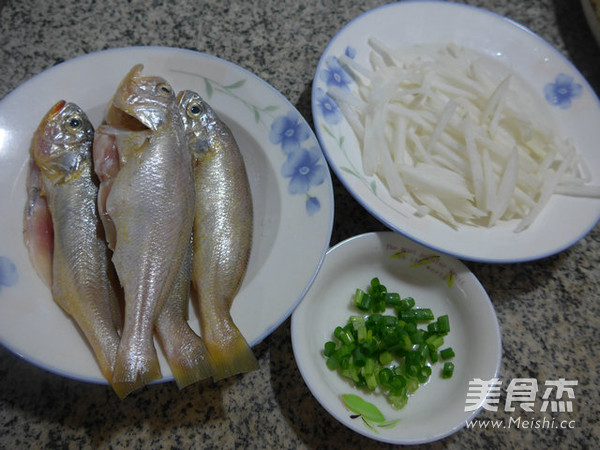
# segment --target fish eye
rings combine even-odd
[[[172,90],[170,86],[169,85],[165,83],[162,83],[158,85],[158,90],[162,95],[169,96],[172,94]]]
[[[83,127],[83,122],[82,120],[79,116],[75,115],[74,116],[70,116],[66,121],[65,125],[67,129],[73,132],[75,132],[79,130]]]
[[[192,118],[196,118],[202,114],[203,110],[202,106],[198,103],[194,102],[189,105],[187,109],[188,115]]]

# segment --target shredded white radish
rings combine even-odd
[[[469,116],[464,119],[463,130],[465,138],[465,145],[470,165],[470,175],[474,193],[476,206],[482,208],[485,203],[484,200],[484,179],[481,156],[477,149],[471,123]]]
[[[412,205],[417,215],[433,215],[455,228],[463,224],[491,227],[505,220],[517,220],[516,232],[528,228],[554,194],[600,198],[600,186],[590,186],[591,177],[589,169],[572,144],[558,139],[553,133],[551,122],[540,116],[543,109],[522,82],[505,69],[499,70],[498,63],[453,44],[442,47],[413,46],[396,50],[375,38],[369,38],[369,65],[365,66],[343,54],[338,62],[356,82],[356,89],[352,92],[333,87],[326,92],[338,105],[357,137],[360,145],[363,168],[366,176],[378,176],[394,198]]]
[[[491,212],[489,225],[492,226],[496,223],[498,219],[504,215],[513,197],[516,186],[518,176],[519,159],[517,150],[515,147],[505,167],[497,192],[497,200]]]

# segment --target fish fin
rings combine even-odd
[[[23,236],[30,260],[37,274],[49,288],[52,284],[52,266],[54,242],[54,233],[51,214],[45,197],[43,196],[39,168],[32,158],[30,161],[27,182],[27,204],[24,213],[24,232]]]
[[[237,328],[231,323],[232,328],[228,331],[226,339],[205,339],[205,343],[214,361],[215,369],[212,380],[217,381],[237,374],[249,372],[258,369],[258,362],[249,345]]]

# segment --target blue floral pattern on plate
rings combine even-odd
[[[18,274],[16,266],[9,258],[0,255],[0,293],[4,286],[8,287],[13,286],[17,283],[18,279]]]
[[[321,162],[322,155],[318,146],[314,145],[308,148],[303,147],[303,143],[310,138],[310,130],[307,124],[293,111],[278,117],[272,122],[269,139],[274,145],[280,145],[286,159],[281,168],[281,175],[289,179],[288,192],[293,195],[306,195],[306,210],[309,215],[313,215],[320,210],[320,203],[318,199],[309,193],[311,187],[320,185],[325,181],[327,168]]]
[[[308,125],[299,119],[294,112],[290,112],[286,115],[277,117],[272,124],[269,138],[270,142],[276,145],[280,145],[284,153],[288,155],[299,150],[301,148],[301,144],[310,137],[310,131]]]
[[[559,73],[556,77],[554,83],[547,83],[544,87],[544,94],[547,101],[552,105],[557,106],[562,109],[568,109],[572,104],[572,100],[581,96],[583,91],[582,85],[575,82],[573,77],[564,73]]]

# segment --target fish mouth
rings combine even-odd
[[[128,112],[121,109],[111,102],[107,110],[105,120],[106,124],[110,125],[119,130],[135,132],[140,131],[146,131],[151,129],[135,116]]]
[[[67,103],[65,100],[61,99],[50,108],[44,117],[38,128],[42,129],[47,126],[59,115],[66,105]]]
[[[47,115],[50,118],[55,116],[60,113],[60,112],[65,106],[67,102],[64,100],[60,100],[50,109]]]
[[[176,97],[172,88],[166,80],[160,76],[142,75],[143,65],[136,63],[122,80],[109,104],[105,118],[107,124],[129,131],[157,130],[169,121],[168,117],[177,110]]]
[[[61,99],[50,108],[46,114],[33,135],[31,147],[31,155],[38,159],[50,154],[52,147],[49,140],[45,136],[60,132],[59,131],[56,124],[52,124],[60,114],[65,107],[67,103],[66,101]]]
[[[105,118],[105,123],[111,126],[124,131],[144,131],[149,129],[150,127],[142,121],[133,105],[135,101],[136,87],[139,83],[144,65],[138,64],[132,68],[122,80],[110,102],[106,111]]]
[[[143,131],[148,129],[148,126],[143,123],[137,116],[135,111],[131,106],[130,100],[133,96],[134,87],[135,80],[139,78],[143,67],[140,63],[132,68],[119,85],[108,106],[104,120],[107,125],[126,131]]]

